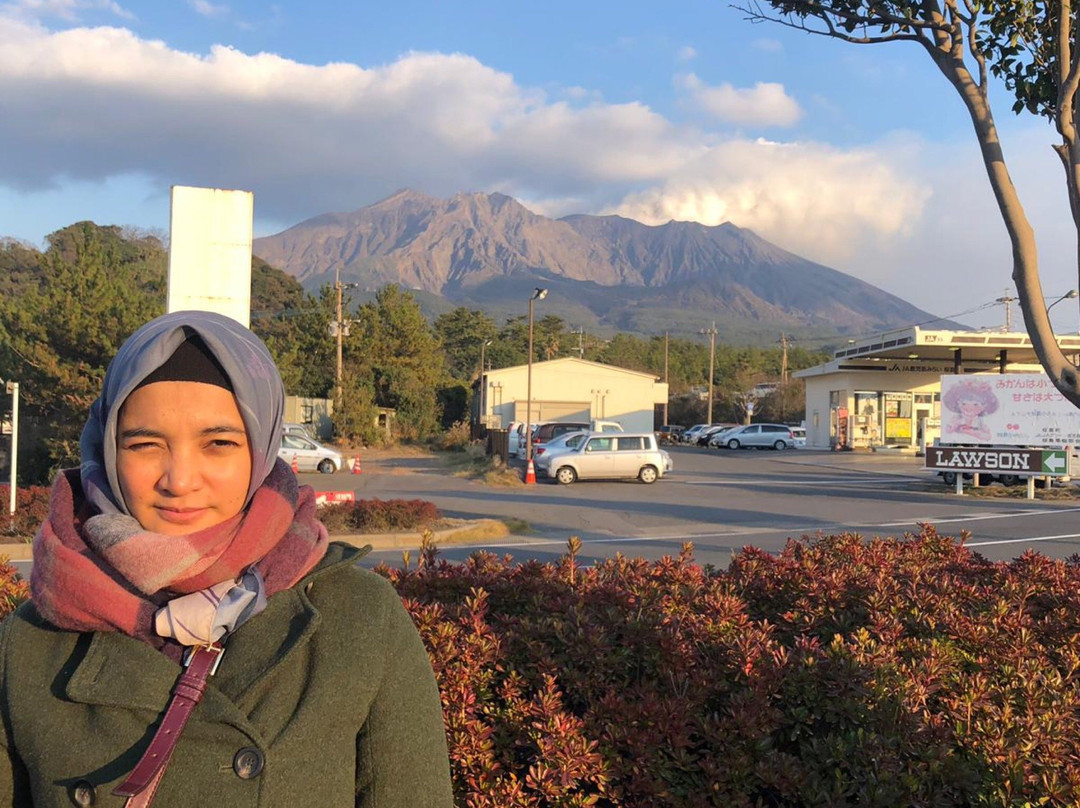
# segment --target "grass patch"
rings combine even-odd
[[[510,533],[519,535],[531,532],[531,524],[524,520],[516,517],[503,517],[499,520],[506,526]]]
[[[518,486],[523,484],[520,473],[516,470],[508,468],[499,455],[488,456],[481,444],[472,444],[463,451],[447,452],[439,453],[440,458],[454,476],[483,482],[490,485],[501,486]]]

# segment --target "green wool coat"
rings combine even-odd
[[[439,695],[426,651],[398,595],[385,579],[355,566],[360,551],[333,543],[321,563],[297,585],[270,598],[266,610],[239,628],[227,641],[221,663],[182,735],[152,808],[192,806],[311,808],[451,808],[452,799],[447,749]],[[181,667],[147,644],[118,633],[76,633],[52,628],[27,602],[0,626],[0,743],[8,754],[0,757],[0,806],[47,808],[76,805],[122,806],[125,800],[110,793],[132,769],[153,736]]]

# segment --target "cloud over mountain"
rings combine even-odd
[[[386,64],[367,66],[352,63],[306,64],[271,53],[247,53],[221,45],[202,53],[185,52],[122,27],[77,27],[54,31],[9,11],[0,11],[0,106],[6,119],[0,130],[0,185],[32,192],[74,181],[101,182],[120,176],[138,176],[164,189],[173,183],[253,189],[260,217],[280,224],[299,220],[318,210],[350,209],[406,186],[444,195],[466,188],[509,193],[546,213],[621,211],[651,221],[669,217],[735,221],[822,261],[834,260],[861,239],[892,237],[920,216],[928,186],[900,171],[889,151],[871,146],[847,150],[810,142],[772,143],[679,124],[641,103],[605,103],[585,94],[580,101],[519,84],[514,77],[465,54],[410,52]],[[760,84],[749,90],[699,85],[702,103],[730,117],[782,123],[800,109],[780,84]]]

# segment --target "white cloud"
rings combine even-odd
[[[189,5],[199,14],[203,16],[212,18],[226,16],[230,11],[229,6],[222,4],[216,4],[212,3],[207,0],[189,0]]]
[[[134,19],[134,15],[126,10],[114,0],[13,0],[0,6],[0,15],[24,21],[36,21],[48,18],[58,19],[71,23],[77,22],[81,16],[81,12],[98,10],[105,11],[123,19]]]
[[[715,87],[705,84],[694,73],[677,76],[675,80],[676,87],[688,95],[694,105],[717,119],[741,125],[778,126],[782,127],[794,125],[803,115],[797,102],[786,93],[783,85],[777,83],[757,82],[753,88],[738,89],[728,83]]]
[[[612,211],[653,225],[673,220],[690,220],[713,226],[728,221],[754,231],[790,251],[832,266],[851,260],[864,240],[877,245],[909,235],[931,193],[927,184],[905,177],[892,167],[887,150],[865,149],[843,151],[824,144],[737,140],[716,145],[696,159],[686,162],[656,187],[628,194]]]
[[[687,62],[691,61],[697,57],[697,52],[694,47],[687,45],[680,48],[677,54],[677,59],[682,62]]]
[[[405,186],[443,196],[463,190],[503,191],[548,214],[617,212],[652,223],[688,218],[712,225],[727,219],[808,258],[841,268],[928,308],[941,306],[944,272],[935,260],[959,266],[969,243],[986,278],[987,226],[965,199],[944,210],[940,194],[957,176],[942,170],[956,162],[948,150],[930,165],[927,144],[907,139],[843,149],[822,143],[737,139],[677,124],[641,103],[611,104],[571,88],[549,94],[518,84],[513,77],[462,54],[407,53],[388,65],[303,64],[270,53],[246,54],[221,45],[204,54],[186,53],[120,28],[74,28],[56,33],[0,13],[0,190],[41,200],[57,189],[105,186],[119,177],[139,176],[142,199],[178,183],[254,190],[259,222],[292,223],[327,211],[353,210]],[[745,117],[759,123],[797,114],[798,107],[777,84],[734,93]]]
[[[768,53],[780,53],[784,50],[783,45],[779,40],[768,38],[759,38],[752,41],[751,46],[756,49]]]

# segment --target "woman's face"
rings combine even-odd
[[[168,535],[185,535],[222,523],[242,511],[248,490],[252,466],[248,437],[233,394],[220,386],[193,382],[169,381],[149,384],[136,390],[126,399],[119,413],[117,432],[117,474],[127,509],[145,529]]]

